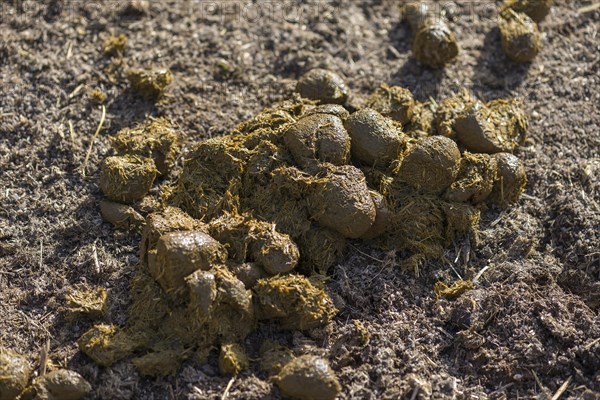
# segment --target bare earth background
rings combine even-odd
[[[400,2],[390,0],[305,2],[181,1],[154,2],[141,14],[124,1],[1,1],[0,27],[0,345],[22,352],[37,367],[41,349],[49,339],[51,361],[77,370],[95,386],[94,398],[220,398],[229,380],[218,375],[215,352],[206,366],[188,360],[178,376],[153,381],[139,376],[126,361],[112,368],[100,368],[78,352],[74,342],[94,321],[67,322],[63,314],[65,294],[74,287],[104,287],[110,290],[109,322],[125,323],[129,281],[136,261],[139,236],[114,230],[100,219],[97,176],[100,161],[109,153],[108,136],[149,116],[167,116],[180,126],[187,146],[211,136],[223,134],[264,107],[291,94],[297,77],[312,67],[328,67],[344,76],[358,104],[381,82],[406,86],[420,99],[440,100],[467,85],[483,100],[512,96],[522,97],[530,117],[530,137],[517,153],[526,163],[529,184],[520,204],[504,212],[489,211],[484,214],[480,244],[459,241],[447,254],[448,262],[427,264],[417,277],[399,268],[394,257],[354,242],[347,257],[332,270],[329,288],[342,311],[329,328],[306,333],[284,333],[265,326],[246,340],[253,357],[264,337],[281,337],[300,352],[317,352],[329,358],[343,385],[342,398],[376,399],[410,397],[420,385],[417,398],[465,398],[549,398],[569,379],[563,398],[600,399],[600,10],[577,11],[591,2],[561,0],[541,26],[543,51],[529,67],[508,62],[500,49],[494,1],[442,2],[434,7],[450,16],[462,50],[456,62],[439,72],[420,67],[409,55],[410,31],[400,20]],[[166,66],[176,76],[165,100],[155,106],[134,96],[101,48],[106,37],[123,32],[130,39],[123,62],[128,67]],[[250,399],[279,398],[279,393],[255,366],[234,381],[228,398]],[[459,275],[470,277],[487,266],[475,289],[453,302],[435,299],[433,284],[440,279],[450,283]],[[86,93],[96,87],[108,94],[106,123],[93,148],[86,178],[79,171],[102,111]],[[354,320],[362,321],[372,336],[367,346],[359,345]]]

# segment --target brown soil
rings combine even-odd
[[[600,104],[599,10],[577,11],[591,2],[579,0],[557,5],[541,26],[541,52],[530,66],[510,63],[502,52],[494,2],[456,2],[445,8],[462,52],[444,71],[423,68],[410,57],[410,29],[400,21],[399,3],[394,0],[301,2],[191,1],[150,2],[149,9],[140,11],[126,1],[11,0],[0,3],[0,72],[2,79],[0,116],[0,345],[24,354],[35,368],[48,341],[52,362],[78,371],[94,386],[93,398],[220,398],[230,380],[218,375],[218,351],[212,351],[207,365],[188,360],[176,376],[157,380],[140,377],[127,361],[110,368],[100,367],[77,351],[76,341],[94,321],[66,319],[67,294],[74,289],[106,287],[110,294],[106,323],[124,325],[140,235],[118,232],[100,218],[98,178],[102,159],[111,154],[109,136],[150,116],[171,118],[184,132],[183,147],[225,132],[262,109],[291,94],[298,76],[313,67],[327,67],[341,74],[353,93],[352,104],[363,103],[381,82],[408,87],[419,101],[431,97],[438,102],[467,86],[483,101],[512,96],[521,97],[530,116],[529,139],[516,153],[525,162],[528,178],[527,191],[518,204],[502,212],[484,212],[479,243],[463,238],[447,251],[447,262],[428,263],[415,275],[398,268],[400,254],[383,254],[358,241],[351,242],[349,254],[333,269],[328,286],[341,312],[327,329],[287,333],[264,326],[244,343],[255,360],[266,337],[291,346],[298,352],[326,356],[341,380],[343,398],[430,398],[545,398],[549,398],[567,381],[563,398],[598,398],[600,394]],[[106,38],[123,33],[128,37],[123,63],[128,67],[169,67],[175,79],[157,105],[132,93],[117,61],[102,52]],[[255,362],[233,382],[228,399],[281,398]],[[439,279],[450,286],[458,277],[482,272],[473,289],[454,300],[436,298],[434,286]],[[85,177],[80,173],[90,141],[102,115],[92,89],[101,89],[106,95],[107,119],[91,153]],[[182,156],[176,162],[175,174],[180,171]]]

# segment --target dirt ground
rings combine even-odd
[[[496,1],[439,2],[433,6],[450,17],[462,51],[457,60],[442,71],[424,68],[410,58],[410,29],[400,21],[400,3],[392,0],[287,2],[186,0],[154,2],[145,10],[123,1],[51,1],[3,0],[0,4],[0,66],[2,89],[0,96],[0,344],[25,354],[37,368],[41,351],[49,342],[51,362],[78,370],[94,387],[93,399],[221,398],[230,379],[218,376],[215,351],[206,366],[188,360],[177,376],[157,380],[140,377],[128,362],[103,369],[78,352],[75,341],[94,321],[67,322],[64,312],[65,294],[74,287],[104,287],[111,292],[107,322],[125,323],[129,283],[137,260],[138,235],[116,231],[99,216],[98,164],[110,152],[108,136],[151,115],[169,117],[181,127],[186,146],[226,132],[240,122],[291,93],[297,78],[311,67],[328,67],[344,76],[357,104],[382,82],[408,87],[418,99],[443,99],[466,85],[482,100],[513,96],[522,98],[530,118],[529,139],[516,153],[525,161],[529,183],[519,204],[502,212],[490,210],[483,214],[479,244],[465,238],[447,251],[447,261],[425,264],[418,276],[398,268],[398,255],[382,253],[356,241],[331,274],[329,289],[342,311],[329,328],[305,332],[284,333],[265,326],[250,336],[246,344],[254,358],[263,339],[279,337],[299,351],[328,356],[344,387],[340,398],[375,399],[417,398],[456,399],[550,398],[565,383],[564,399],[600,399],[600,9],[585,11],[591,1],[559,1],[542,25],[542,52],[530,66],[517,65],[504,59],[496,23]],[[162,66],[170,68],[175,78],[166,99],[155,105],[132,94],[110,58],[101,52],[105,38],[122,32],[129,38],[123,63],[127,66]],[[280,393],[255,366],[232,381],[228,399],[280,399]],[[437,300],[432,287],[438,280],[452,283],[458,276],[474,278],[482,269],[475,288],[455,301]],[[107,119],[91,153],[85,178],[80,171],[102,110],[87,93],[96,87],[107,93]],[[370,342],[361,346],[354,321],[360,321],[370,332]]]

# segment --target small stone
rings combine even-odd
[[[339,75],[331,71],[323,69],[312,69],[302,76],[297,83],[296,90],[303,98],[307,98],[313,100],[317,100],[322,104],[344,104],[348,100],[349,94],[349,89]]]
[[[284,366],[280,372],[273,378],[283,395],[302,400],[334,400],[341,390],[341,386],[333,371],[326,360],[317,356],[305,355],[294,359]]]

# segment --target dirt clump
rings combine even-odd
[[[173,76],[169,69],[163,68],[159,68],[157,69],[148,70],[140,69],[132,69],[127,72],[127,76],[132,88],[147,100],[155,101],[162,97],[166,89],[173,82]]]
[[[381,84],[379,88],[367,99],[364,108],[369,108],[378,112],[382,115],[390,118],[404,125],[411,121],[414,111],[415,101],[411,93],[408,89],[398,86],[389,86],[385,84]]]
[[[296,91],[304,98],[318,101],[324,104],[344,104],[348,99],[350,92],[342,78],[337,74],[329,70],[316,68],[309,71],[302,76],[298,81],[296,87]]]
[[[31,369],[26,358],[14,352],[3,347],[0,347],[0,400],[12,400],[18,397],[19,395],[27,386],[31,372]]]
[[[440,136],[433,136],[424,139],[411,147],[403,158],[397,173],[396,178],[414,188],[425,193],[438,194],[443,192],[446,188],[452,184],[458,174],[460,165],[461,155],[456,143],[450,139]]]
[[[53,371],[34,380],[31,386],[21,395],[20,399],[25,400],[80,400],[85,398],[92,390],[91,386],[81,375],[74,371],[63,369]]]
[[[333,371],[326,360],[320,357],[309,355],[305,355],[295,358],[287,363],[273,379],[283,394],[294,399],[307,400],[319,399],[320,400],[334,400],[341,390],[341,386]]]
[[[416,60],[423,64],[433,68],[439,68],[451,61],[458,55],[459,50],[458,43],[446,20],[441,17],[435,18],[428,16],[429,11],[426,3],[409,3],[404,8],[404,12],[405,18],[409,23],[413,32],[412,47],[412,53]]]
[[[220,373],[223,375],[236,375],[249,367],[249,360],[244,348],[235,342],[234,344],[227,344],[221,345],[218,364]]]
[[[506,55],[512,60],[521,63],[527,63],[532,62],[539,52],[541,39],[539,30],[534,20],[524,13],[516,13],[511,9],[507,9],[500,14],[499,19],[499,25],[501,37],[501,45]]]
[[[127,155],[125,156],[115,156],[107,157],[103,162],[100,174],[100,188],[104,194],[109,200],[129,204],[142,199],[150,190],[158,173],[152,159],[148,158]]]
[[[369,108],[364,108],[350,115],[345,124],[352,141],[351,150],[354,159],[369,166],[380,166],[387,167],[391,162],[397,158],[403,147],[405,141],[401,130],[401,126],[393,124],[391,120],[383,116],[378,112]]]

